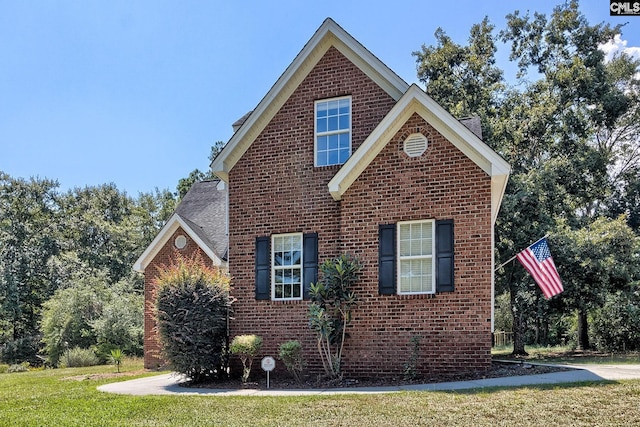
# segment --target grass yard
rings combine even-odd
[[[532,362],[536,362],[564,364],[640,364],[640,353],[636,352],[628,352],[624,354],[608,353],[589,351],[584,352],[571,350],[567,347],[559,346],[552,347],[534,346],[524,346],[529,356],[516,358],[519,360],[527,360]],[[510,344],[509,346],[492,348],[492,356],[496,359],[514,359],[511,355],[513,348]]]
[[[116,370],[113,366],[32,371],[22,373],[0,374],[0,426],[197,426],[208,425],[231,426],[406,426],[423,425],[478,426],[552,426],[599,425],[603,426],[640,425],[640,381],[523,388],[452,392],[405,392],[392,394],[291,397],[126,396],[97,392],[96,387],[101,384],[148,375],[140,372],[141,364],[129,362],[122,366],[123,371],[136,376],[103,378]]]

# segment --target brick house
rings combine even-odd
[[[301,340],[307,360],[318,363],[315,339],[308,326],[308,285],[316,280],[318,263],[345,253],[356,255],[365,266],[357,290],[358,302],[345,346],[343,368],[349,375],[398,374],[411,354],[411,337],[422,336],[419,369],[422,374],[486,368],[490,365],[493,295],[493,228],[510,170],[509,165],[461,122],[452,117],[417,86],[407,84],[332,20],[327,19],[236,132],[210,167],[229,187],[229,259],[235,318],[231,324],[231,335],[251,333],[264,337],[264,354],[277,354],[278,344],[290,339]]]
[[[170,264],[176,253],[189,257],[198,253],[203,261],[210,265],[227,269],[227,233],[226,224],[227,194],[225,185],[218,180],[212,180],[195,183],[180,202],[175,211],[152,242],[134,264],[133,269],[144,274],[144,294],[145,298],[144,317],[144,367],[152,369],[161,366],[165,363],[160,356],[160,347],[157,337],[154,310],[155,292],[154,281],[157,277],[158,267]]]
[[[417,370],[423,375],[489,367],[493,311],[494,225],[511,167],[484,143],[469,124],[455,119],[418,87],[405,82],[335,22],[327,18],[253,111],[234,124],[235,133],[210,167],[227,187],[228,259],[235,313],[230,325],[230,335],[257,334],[264,339],[262,355],[276,356],[279,344],[294,338],[302,343],[305,359],[312,370],[320,367],[315,338],[308,325],[308,285],[317,280],[318,264],[347,252],[356,256],[364,266],[356,291],[358,300],[345,344],[342,369],[349,376],[400,375],[412,352],[411,338],[422,337]],[[154,262],[152,255],[163,256],[165,247],[146,255],[147,264]],[[166,230],[164,243],[169,246],[176,233]]]

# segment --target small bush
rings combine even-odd
[[[80,367],[95,366],[101,363],[93,350],[89,349],[84,349],[79,347],[75,347],[66,351],[61,358],[61,366],[69,368],[70,367]]]
[[[24,363],[10,365],[7,370],[7,373],[11,373],[26,372],[29,370],[29,363],[27,362],[22,362]]]
[[[300,342],[296,340],[291,340],[284,343],[279,346],[279,357],[283,362],[288,371],[298,383],[302,383],[302,372],[304,368],[304,361],[302,355],[302,348]]]
[[[403,376],[405,380],[415,380],[418,376],[417,364],[419,356],[420,344],[421,337],[417,336],[411,337],[412,348],[412,352],[410,356],[408,361],[404,365]]]
[[[10,366],[11,365],[4,364],[0,364],[0,374],[5,373],[7,373]]]
[[[256,335],[238,335],[232,341],[230,347],[231,354],[237,355],[241,360],[243,367],[242,381],[247,383],[252,367],[253,359],[259,352],[262,346],[263,341],[261,337]]]
[[[122,363],[124,356],[123,352],[119,349],[114,349],[110,351],[110,354],[109,359],[112,364],[116,365],[117,369],[117,372],[120,373],[120,367]]]

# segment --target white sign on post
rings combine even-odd
[[[268,390],[270,385],[269,382],[269,377],[270,373],[275,367],[275,360],[272,356],[267,356],[262,359],[261,364],[262,369],[267,372],[267,388]]]

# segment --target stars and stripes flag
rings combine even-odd
[[[547,299],[564,291],[563,286],[552,257],[545,237],[518,254],[517,259],[531,275],[540,288]]]

